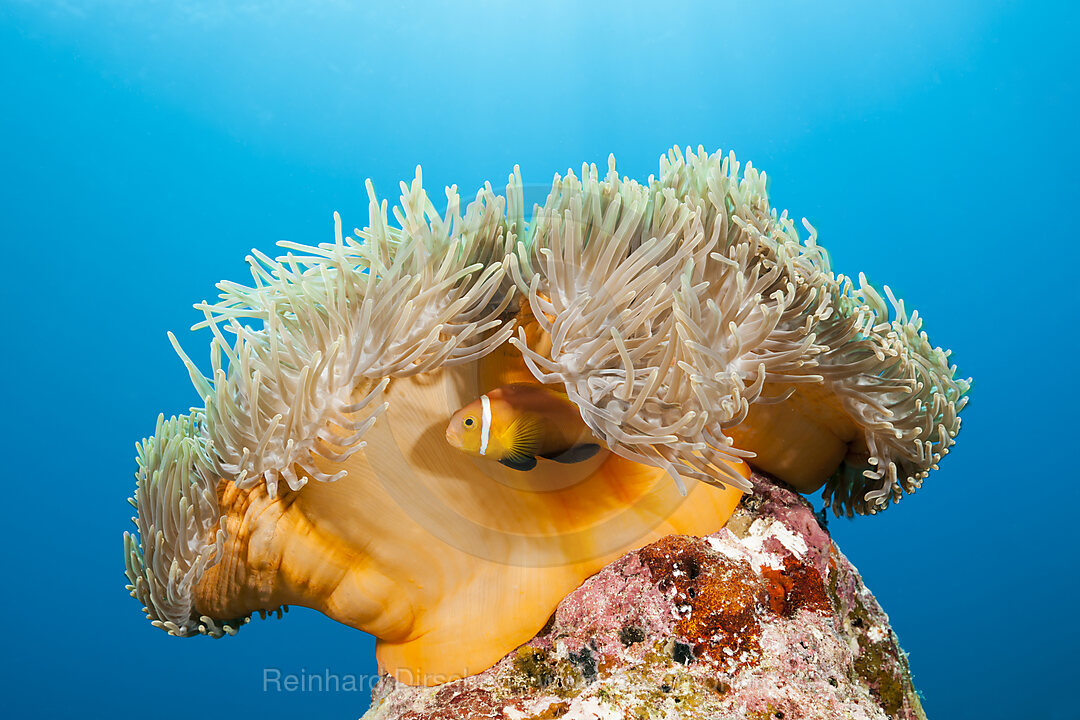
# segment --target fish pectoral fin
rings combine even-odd
[[[512,469],[520,471],[527,471],[533,469],[537,464],[536,458],[531,456],[514,456],[500,459],[498,462]]]
[[[593,443],[574,446],[566,450],[555,453],[542,454],[540,456],[560,463],[567,464],[582,462],[591,458],[600,450],[600,445]]]
[[[540,447],[543,436],[543,429],[542,424],[538,418],[527,414],[521,414],[508,426],[503,434],[503,443],[507,451],[507,455],[514,458],[531,457],[535,456]]]

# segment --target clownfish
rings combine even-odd
[[[512,469],[523,471],[535,468],[538,456],[563,463],[576,463],[589,459],[599,451],[600,446],[584,422],[577,407],[565,394],[541,385],[526,383],[513,383],[493,389],[454,414],[446,430],[446,439],[450,445],[468,454],[493,459]]]

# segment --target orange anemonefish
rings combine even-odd
[[[538,384],[514,383],[493,389],[454,414],[446,430],[446,439],[450,445],[469,454],[493,459],[515,470],[529,470],[537,466],[536,456],[564,463],[574,463],[587,460],[598,452],[600,447],[584,422],[577,407],[565,394]]]

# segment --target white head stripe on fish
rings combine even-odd
[[[481,455],[486,455],[486,451],[488,444],[492,417],[489,397],[485,394],[481,396],[482,414],[482,422],[480,444],[480,451]]]

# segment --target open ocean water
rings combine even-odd
[[[151,433],[157,413],[180,413],[199,401],[164,334],[172,329],[200,363],[207,336],[186,331],[200,316],[190,305],[213,297],[220,278],[245,279],[244,254],[283,239],[312,243],[331,240],[335,209],[349,229],[367,222],[366,177],[390,200],[419,163],[430,191],[455,182],[468,198],[487,179],[499,190],[516,162],[530,185],[547,185],[554,173],[616,155],[621,174],[644,180],[672,144],[728,150],[770,173],[773,204],[815,224],[837,270],[888,284],[924,317],[932,342],[954,349],[953,359],[975,383],[957,446],[919,492],[881,516],[832,521],[830,530],[891,617],[931,719],[1078,719],[1077,431],[1077,335],[1078,68],[1076,3],[999,1],[627,3],[397,3],[21,2],[0,3],[0,240],[3,244],[5,466],[0,715],[6,717],[353,718],[365,711],[375,670],[372,638],[298,607],[282,622],[254,622],[233,638],[179,640],[152,628],[124,589],[121,532],[130,527],[135,441]],[[356,692],[286,692],[263,687],[266,670],[355,677]]]

